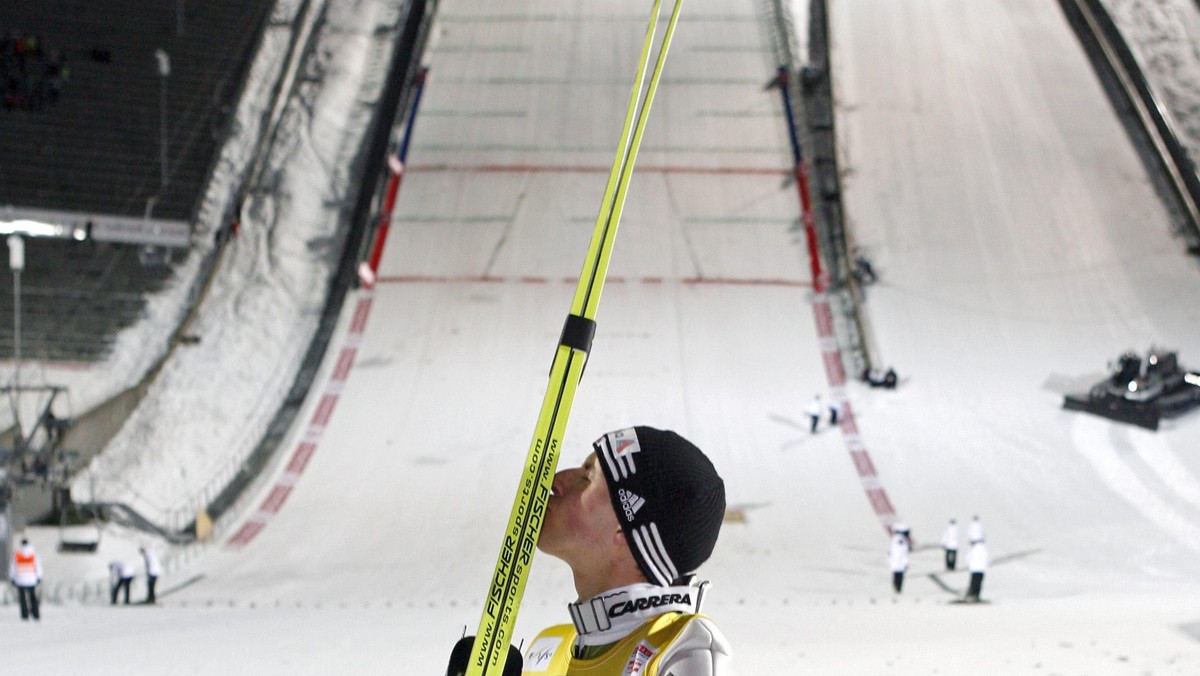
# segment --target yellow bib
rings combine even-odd
[[[700,615],[671,612],[647,621],[632,633],[615,644],[601,656],[587,660],[574,658],[572,649],[576,635],[574,625],[556,625],[541,632],[532,642],[524,657],[522,676],[657,676],[660,658],[688,624]]]

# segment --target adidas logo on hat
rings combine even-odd
[[[645,499],[638,496],[632,492],[621,488],[619,491],[619,499],[628,522],[634,521],[636,513],[645,503]]]

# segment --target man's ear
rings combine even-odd
[[[628,546],[625,534],[623,530],[619,526],[615,531],[613,535],[611,540],[612,544],[617,545]]]

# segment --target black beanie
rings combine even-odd
[[[712,555],[726,507],[724,485],[711,462],[697,447],[676,433],[643,426],[607,433],[593,444],[608,486],[612,504],[637,564],[651,583],[669,587],[697,568]]]

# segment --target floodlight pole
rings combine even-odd
[[[167,144],[168,140],[167,117],[167,81],[171,71],[170,57],[165,50],[158,48],[155,53],[160,77],[160,188],[166,188],[168,178],[168,153]]]
[[[14,279],[14,375],[13,380],[14,444],[14,457],[19,457],[22,451],[24,436],[20,419],[19,385],[21,356],[20,347],[21,328],[20,323],[20,275],[25,265],[24,240],[19,234],[11,234],[7,239],[10,266]],[[0,571],[7,576],[12,556],[13,516],[12,502],[14,494],[12,487],[11,466],[0,468],[2,475],[0,484],[0,552],[5,559],[0,565]]]
[[[3,503],[0,507],[0,556],[4,556],[0,561],[0,573],[8,580],[13,555],[12,546],[13,531],[12,524],[13,513],[9,480],[6,472],[3,482],[0,482],[0,492],[4,492],[0,497]]]
[[[7,239],[10,267],[13,273],[14,285],[14,317],[13,321],[14,331],[14,370],[13,385],[15,429],[14,440],[14,451],[19,454],[22,450],[23,432],[20,417],[20,401],[21,333],[21,287],[20,283],[21,273],[25,265],[24,240],[19,234],[12,234]]]

